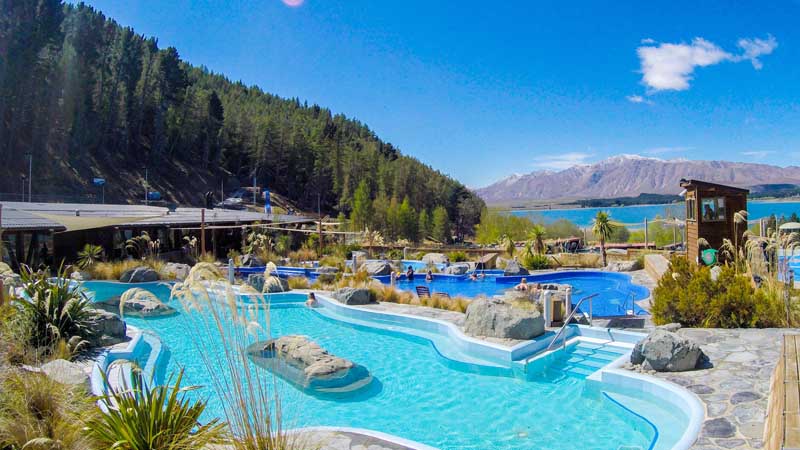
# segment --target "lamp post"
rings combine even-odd
[[[149,196],[148,189],[149,191],[148,182],[148,169],[145,165],[144,169],[145,171],[145,176],[144,187],[145,193],[144,195],[145,205],[149,205]]]
[[[21,197],[20,201],[25,203],[25,187],[27,179],[27,177],[24,173],[21,178]]]
[[[32,203],[32,167],[33,155],[30,151],[27,155],[29,159],[28,183],[28,201]]]

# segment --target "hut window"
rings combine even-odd
[[[725,197],[716,197],[714,198],[708,198],[702,199],[702,205],[701,214],[703,222],[725,221],[726,217],[725,210]]]
[[[696,220],[696,199],[692,198],[688,198],[687,200],[686,198],[686,216],[687,220]]]

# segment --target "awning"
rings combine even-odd
[[[35,212],[30,213],[61,224],[67,228],[63,232],[77,231],[91,229],[102,228],[135,222],[160,217],[160,215],[153,216],[123,217],[84,216],[76,216],[53,214],[48,214]]]
[[[783,231],[796,230],[800,230],[800,223],[798,222],[789,222],[779,226],[779,230]]]

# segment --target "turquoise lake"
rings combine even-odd
[[[631,228],[642,227],[645,218],[651,220],[657,217],[676,217],[681,219],[685,217],[685,207],[683,202],[671,204],[653,205],[642,205],[619,207],[539,210],[514,210],[509,213],[518,216],[526,216],[537,222],[549,223],[561,219],[566,219],[582,227],[591,226],[592,220],[598,211],[608,211],[614,220],[625,224]],[[793,212],[800,214],[800,202],[748,201],[749,220],[753,221],[774,214],[778,217],[782,215],[788,218]]]

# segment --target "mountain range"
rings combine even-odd
[[[678,194],[681,190],[679,183],[681,178],[694,179],[746,188],[774,184],[800,184],[800,167],[795,166],[781,167],[763,164],[721,161],[674,159],[670,160],[634,155],[619,155],[591,164],[580,164],[560,171],[542,170],[523,175],[516,174],[485,187],[476,190],[477,194],[489,204],[511,204],[545,200],[571,201],[580,199],[634,196],[644,193],[655,194]]]

